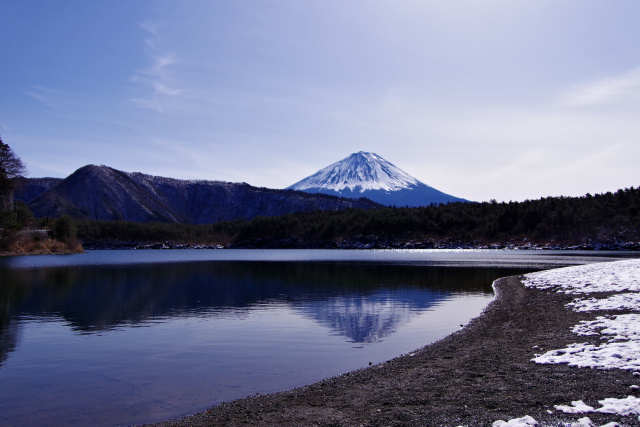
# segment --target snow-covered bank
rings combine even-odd
[[[526,287],[550,290],[561,293],[590,296],[577,298],[566,306],[572,310],[583,312],[608,311],[623,311],[631,313],[612,315],[598,316],[593,320],[582,321],[571,329],[573,333],[581,337],[598,337],[598,343],[582,342],[571,343],[564,348],[550,350],[533,358],[533,362],[541,364],[566,364],[583,368],[606,369],[619,369],[631,371],[640,384],[640,315],[634,312],[640,313],[640,260],[635,259],[615,262],[593,264],[548,270],[525,275],[523,282]],[[599,401],[601,407],[597,408],[586,404],[580,400],[572,401],[570,405],[556,405],[554,409],[567,413],[605,413],[625,416],[632,415],[640,416],[640,398],[630,395],[624,398],[607,398]],[[508,421],[495,421],[494,426],[539,425],[530,416]],[[571,425],[595,426],[586,417]],[[638,391],[640,386],[632,385],[629,391]],[[610,422],[607,426],[618,425]]]
[[[545,289],[571,294],[587,295],[597,293],[626,292],[621,294],[576,299],[568,306],[576,311],[622,310],[631,311],[640,311],[640,281],[640,261],[635,259],[608,263],[600,263],[549,270],[525,275],[524,286]],[[640,370],[640,314],[631,313],[611,316],[598,316],[594,321],[582,321],[571,330],[578,336],[598,336],[602,342],[598,344],[586,343],[572,343],[565,348],[552,350],[537,356],[532,360],[537,363],[558,363],[590,368],[611,369]]]
[[[525,275],[524,282],[525,286],[541,289],[551,289],[557,292],[572,294],[587,294],[601,292],[611,292],[640,291],[640,260],[635,259],[621,261],[600,263],[568,267],[542,271]]]

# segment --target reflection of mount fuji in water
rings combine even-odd
[[[442,300],[447,298],[448,293],[435,291],[403,289],[386,289],[382,291],[376,291],[368,295],[343,295],[319,302],[297,306],[296,310],[303,313],[307,317],[312,319],[357,343],[372,343],[380,341],[383,337],[393,334],[399,326],[406,324],[415,316],[437,304]]]
[[[286,306],[356,342],[373,342],[394,332],[398,326],[407,322],[414,314],[433,306],[452,292],[490,292],[490,284],[497,277],[515,274],[513,269],[486,268],[482,269],[398,265],[334,263],[191,262],[171,264],[144,264],[123,266],[63,267],[13,270],[0,267],[0,361],[20,343],[20,328],[16,320],[22,316],[46,319],[63,319],[76,333],[91,333],[179,316],[235,317],[248,315],[251,310],[274,303]]]

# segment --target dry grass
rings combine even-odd
[[[31,236],[19,236],[9,242],[6,249],[3,253],[5,255],[41,254],[56,254],[79,253],[85,252],[79,240],[75,239],[64,242],[52,239],[36,239]]]

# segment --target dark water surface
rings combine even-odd
[[[396,250],[379,251],[263,250],[161,250],[153,251],[94,251],[81,255],[10,257],[0,259],[0,425],[128,425],[179,417],[226,400],[291,388],[383,361],[411,351],[451,333],[477,315],[492,298],[491,284],[496,278],[552,267],[618,259],[640,254],[596,252]]]

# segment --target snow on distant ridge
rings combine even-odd
[[[450,195],[434,188],[420,181],[375,153],[360,151],[326,167],[286,188],[286,189],[314,193],[319,193],[349,198],[360,198],[364,197],[385,206],[415,207],[441,204],[455,202],[468,202],[468,200]]]
[[[420,181],[374,153],[360,151],[324,168],[312,175],[294,184],[288,188],[302,191],[314,188],[322,188],[328,190],[341,191],[347,189],[361,193],[367,190],[376,190],[395,191],[417,185]]]

